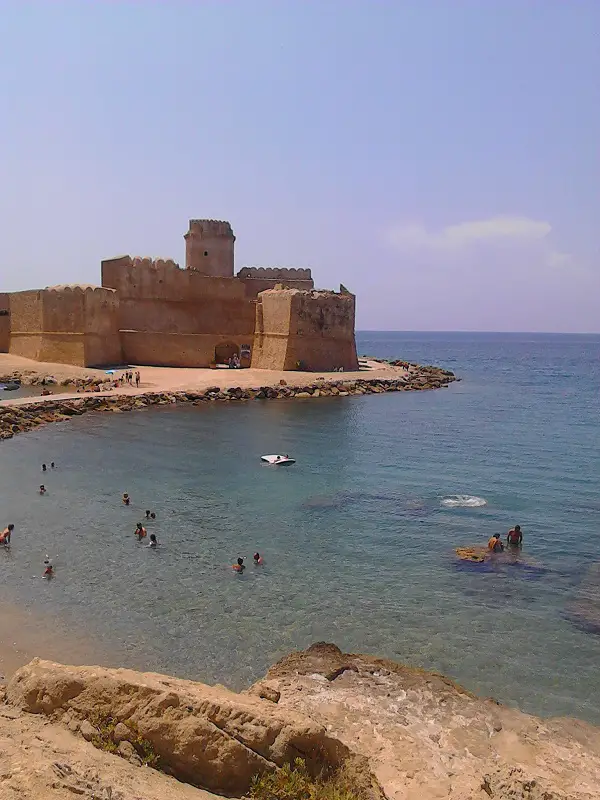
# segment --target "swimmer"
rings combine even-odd
[[[157,538],[155,534],[150,534],[148,547],[153,548],[157,548],[158,544]]]
[[[264,562],[262,558],[258,552],[256,552],[253,557],[254,564],[256,565],[260,565]]]
[[[146,537],[147,533],[146,529],[143,526],[141,522],[138,522],[136,526],[135,534],[138,538],[138,542],[139,541]]]
[[[146,519],[150,519],[150,514],[151,514],[150,510],[146,510],[145,513],[145,515]]]
[[[122,497],[122,502],[127,506],[129,506],[130,502],[130,498],[128,494],[129,493],[124,493]]]
[[[522,546],[523,537],[520,525],[515,525],[513,529],[509,530],[507,537],[507,545],[514,547]]]
[[[45,485],[41,484],[39,488],[39,493],[40,495],[44,495],[45,494],[47,490],[46,491]]]
[[[43,472],[45,472],[47,469],[47,467],[45,463],[44,462],[41,466]]]
[[[14,524],[8,524],[8,526],[4,529],[0,535],[0,544],[4,544],[5,546],[9,546],[10,544],[12,531],[14,530]]]
[[[156,515],[155,512],[151,512],[150,517],[153,521],[154,520],[156,519]]]
[[[50,467],[51,465],[51,469],[54,469],[55,467],[55,462],[52,461]]]
[[[44,561],[44,565],[45,569],[44,570],[43,577],[50,578],[54,576],[53,567],[51,560],[47,556]]]
[[[243,562],[245,560],[242,558],[237,558],[237,563],[233,565],[232,564],[232,568],[236,573],[241,573],[245,570],[245,566]]]
[[[504,550],[504,546],[500,538],[500,534],[496,533],[489,539],[488,544],[488,549],[494,552],[500,552]]]

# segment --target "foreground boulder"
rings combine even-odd
[[[152,673],[139,673],[131,670],[94,667],[70,667],[35,659],[14,675],[7,688],[7,702],[20,710],[63,720],[74,731],[85,720],[84,731],[93,743],[95,738],[88,726],[96,727],[100,741],[106,726],[120,723],[134,731],[139,740],[143,741],[164,770],[180,780],[226,795],[240,795],[248,791],[254,776],[302,758],[313,775],[339,767],[348,755],[349,750],[327,734],[324,726],[299,713],[281,709],[272,702],[247,695],[239,695],[220,687],[214,687]]]

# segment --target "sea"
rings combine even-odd
[[[15,523],[12,547],[0,555],[0,598],[7,613],[16,607],[42,619],[50,634],[60,627],[87,638],[98,661],[242,688],[261,677],[278,658],[317,641],[334,642],[346,651],[375,654],[443,673],[475,692],[540,715],[571,715],[600,724],[600,540],[600,336],[523,334],[362,332],[356,338],[361,355],[403,359],[452,369],[461,380],[442,390],[321,399],[162,407],[121,414],[90,414],[35,430],[0,443],[0,508],[3,523]],[[517,522],[525,533],[522,554],[490,564],[470,564],[457,559],[456,547],[485,544],[495,531],[503,535]],[[157,551],[137,542],[133,530],[147,508],[158,516],[146,526],[161,542]],[[297,460],[291,468],[264,465],[261,454],[287,453]],[[56,575],[51,581],[41,579],[45,555],[52,557]],[[240,556],[248,568],[239,576],[230,567]],[[42,474],[40,464],[52,461],[57,467]],[[264,558],[261,567],[251,563],[255,550]],[[129,508],[120,502],[123,491],[133,498]],[[49,491],[42,497],[37,490],[42,481]]]

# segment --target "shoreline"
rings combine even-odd
[[[16,434],[26,432],[51,422],[64,421],[91,411],[119,413],[160,405],[183,404],[201,405],[213,402],[245,402],[251,400],[297,399],[304,400],[326,397],[343,397],[403,391],[419,391],[445,388],[457,379],[453,372],[440,367],[409,364],[405,367],[369,359],[363,371],[356,373],[298,373],[251,370],[199,370],[168,368],[143,368],[143,380],[139,388],[127,385],[121,387],[89,392],[66,392],[44,396],[28,396],[0,401],[0,440],[12,438]],[[33,380],[38,381],[45,367],[57,365],[41,365]],[[271,379],[260,383],[260,378]]]

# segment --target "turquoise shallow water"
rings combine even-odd
[[[3,442],[0,448],[0,504],[3,520],[16,523],[11,553],[1,553],[4,595],[33,610],[52,615],[94,640],[99,656],[126,664],[241,687],[260,676],[277,657],[318,640],[336,641],[343,649],[376,653],[446,673],[472,689],[540,714],[571,714],[600,723],[600,637],[570,619],[567,613],[587,568],[600,559],[599,336],[367,333],[358,336],[360,354],[396,357],[444,365],[464,379],[446,390],[347,398],[152,409],[123,415],[88,415]],[[457,565],[453,547],[484,542],[494,531],[506,532],[517,521],[523,526],[528,567],[516,565],[485,570]],[[148,507],[159,517],[151,526],[163,545],[155,552],[137,544],[132,531]],[[266,564],[235,577],[229,566],[238,555],[250,558],[258,548]],[[299,460],[292,469],[262,466],[259,455],[287,451]],[[487,506],[449,509],[441,500],[457,493],[485,498]],[[46,552],[54,557],[57,575],[51,583],[37,579]],[[42,476],[39,464],[53,460],[59,468]],[[122,508],[120,494],[129,491],[134,505]],[[35,492],[42,479],[50,491],[44,498]]]

